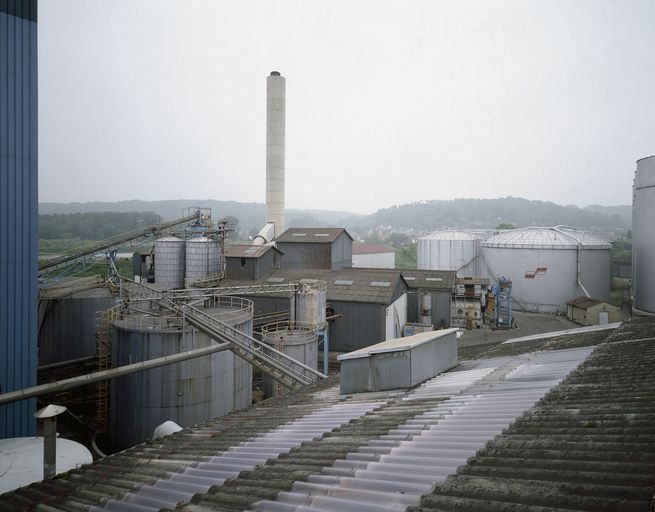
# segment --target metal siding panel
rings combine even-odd
[[[3,114],[0,118],[0,358],[0,383],[3,392],[35,385],[36,381],[37,243],[38,192],[37,187],[37,65],[36,61],[37,41],[36,23],[0,13],[0,110]],[[0,437],[34,435],[36,430],[32,414],[37,400],[31,399],[0,408]]]

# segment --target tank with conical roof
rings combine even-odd
[[[165,288],[183,288],[184,284],[185,262],[185,240],[174,236],[165,236],[155,240],[155,283],[159,286]]]
[[[221,264],[220,245],[218,241],[206,236],[196,236],[189,238],[186,242],[186,255],[185,276],[187,280],[201,279],[219,274]]]
[[[513,308],[518,310],[565,314],[567,301],[585,294],[600,300],[608,300],[611,286],[610,268],[611,264],[610,243],[596,234],[562,226],[550,227],[532,227],[509,230],[482,241],[483,266],[492,281],[503,275],[512,280]]]
[[[428,270],[455,270],[460,277],[480,275],[480,271],[478,259],[481,237],[475,234],[463,231],[438,231],[422,237],[418,239],[417,248],[417,268]]]
[[[227,349],[221,352],[117,378],[112,380],[110,419],[110,435],[117,448],[126,448],[148,440],[156,427],[165,421],[170,420],[185,427],[249,406],[252,398],[252,367]],[[214,343],[208,336],[186,323],[183,318],[158,314],[148,314],[143,310],[148,306],[142,305],[127,311],[114,310],[112,342],[112,363],[115,367],[204,347]],[[223,296],[209,298],[201,309],[212,317],[238,329],[252,337],[253,303],[247,299]]]

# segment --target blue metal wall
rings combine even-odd
[[[0,385],[2,393],[36,384],[37,350],[37,262],[38,254],[37,223],[38,217],[37,158],[37,32],[35,0],[0,0]],[[37,402],[33,399],[0,407],[0,438],[35,435],[36,424],[32,416]]]

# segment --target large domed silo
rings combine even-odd
[[[637,169],[635,173],[633,189],[632,255],[633,269],[633,289],[636,311],[641,312],[655,314],[655,155],[637,161]]]
[[[600,300],[608,300],[611,287],[611,243],[591,233],[564,227],[531,227],[511,230],[498,234],[482,242],[482,260],[488,277],[495,281],[501,275],[512,280],[513,309],[528,311],[566,314],[566,301],[586,294]]]
[[[456,270],[459,277],[471,277],[480,275],[480,271],[478,258],[481,240],[478,235],[462,231],[439,231],[419,238],[417,244],[417,268],[428,270]]]

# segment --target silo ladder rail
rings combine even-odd
[[[174,312],[187,322],[217,341],[224,341],[231,345],[230,350],[243,359],[286,387],[292,389],[298,388],[310,384],[314,381],[302,373],[302,369],[317,377],[324,378],[325,376],[316,370],[270,347],[196,308],[188,305],[179,305],[169,301],[161,300],[156,302],[163,308]],[[275,357],[268,355],[264,351],[271,352]],[[293,367],[300,367],[300,372]]]

